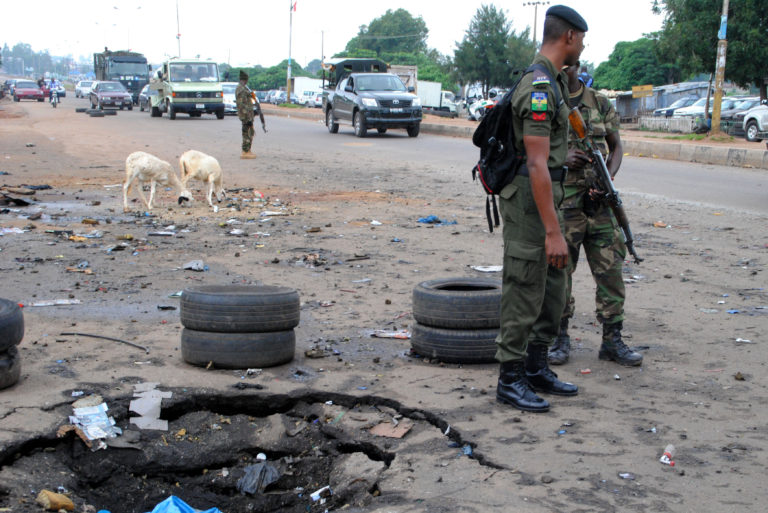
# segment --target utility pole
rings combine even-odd
[[[715,83],[715,93],[710,132],[712,136],[720,133],[721,105],[723,93],[724,74],[726,63],[726,57],[727,41],[726,37],[727,23],[729,0],[723,0],[723,8],[721,18],[720,28],[718,34],[718,41],[716,62]]]
[[[180,39],[181,36],[180,31],[179,15],[178,0],[176,0],[176,4],[177,24],[177,36],[176,34],[178,45],[178,57],[181,58]]]
[[[538,49],[537,42],[537,11],[539,5],[548,5],[551,3],[548,1],[530,1],[528,2],[524,2],[522,6],[534,6],[534,13],[533,36],[533,40],[535,49]]]
[[[290,94],[291,96],[291,56],[292,34],[292,16],[294,9],[295,11],[296,0],[289,0],[290,6],[289,31],[289,50],[287,72],[286,102],[290,105],[291,101]]]

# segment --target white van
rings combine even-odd
[[[320,91],[308,90],[303,92],[299,95],[297,94],[298,99],[298,103],[304,106],[313,107],[315,98],[317,94],[322,94]]]

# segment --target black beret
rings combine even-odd
[[[546,12],[546,16],[554,16],[565,21],[579,31],[585,32],[588,30],[588,26],[586,22],[580,14],[572,8],[562,5],[556,5],[549,8]]]
[[[240,70],[239,73],[239,80],[243,80],[247,81],[248,79],[249,78],[247,73],[242,70]]]

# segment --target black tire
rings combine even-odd
[[[180,304],[180,317],[182,325],[187,328],[199,331],[237,333],[274,332],[292,329],[300,323],[300,303],[298,291],[286,287],[270,286],[202,286],[184,290]]]
[[[500,325],[501,281],[484,278],[449,278],[426,281],[419,284],[413,289],[413,302],[412,306],[414,319],[422,325],[447,329],[498,329]]]
[[[175,120],[176,118],[176,110],[173,104],[168,103],[167,108],[168,115],[170,120]]]
[[[104,113],[104,115],[115,116],[117,115],[117,111],[115,110],[106,110],[102,113]]]
[[[387,132],[387,128],[377,128],[377,132],[380,134],[385,134]]]
[[[89,109],[85,108],[77,108],[75,109],[76,113],[84,113]]]
[[[416,125],[409,126],[407,129],[407,133],[409,137],[416,137],[419,135],[420,129],[420,124],[416,124]]]
[[[105,113],[102,111],[92,111],[94,112],[90,112],[89,115],[91,117],[105,117]]]
[[[497,348],[495,340],[499,329],[471,330],[457,330],[437,328],[426,326],[417,323],[412,326],[411,337],[411,348],[420,355],[447,363],[457,363],[474,364],[494,362]]]
[[[221,333],[197,331],[186,328],[182,330],[181,339],[182,358],[188,363],[198,366],[207,366],[211,361],[216,368],[236,369],[269,367],[287,363],[293,359],[295,351],[295,334],[293,330],[258,333]]]
[[[225,114],[223,110],[219,110],[221,111],[216,111],[216,118],[220,120],[223,120],[225,116]],[[199,115],[198,116],[199,118]]]
[[[3,352],[21,342],[24,334],[24,324],[23,313],[20,307],[12,301],[0,298],[0,352]]]
[[[363,115],[359,111],[354,113],[353,120],[354,132],[356,137],[361,138],[366,137],[367,129]]]
[[[129,111],[132,111],[133,110],[133,106],[132,104],[127,107]]]
[[[759,142],[763,140],[758,137],[759,129],[756,120],[750,120],[747,124],[745,128],[745,139],[750,142]]]
[[[16,347],[11,347],[6,352],[0,353],[0,389],[5,389],[17,383],[20,377],[21,367],[20,357]]]
[[[335,134],[338,133],[339,128],[339,124],[335,120],[333,116],[333,112],[331,108],[328,108],[326,114],[326,123],[329,133]]]
[[[104,110],[104,108],[103,104],[99,103],[98,105],[98,109],[102,111]]]
[[[140,102],[139,107],[140,112],[144,112],[145,109],[143,103],[142,105]]]

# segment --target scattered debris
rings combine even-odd
[[[263,493],[268,486],[279,479],[281,476],[280,472],[272,465],[266,461],[266,456],[261,453],[256,457],[260,462],[256,464],[245,467],[245,475],[236,482],[237,489],[243,494],[248,494]],[[258,456],[264,456],[263,460]]]
[[[325,503],[325,499],[333,495],[333,493],[329,485],[322,488],[310,494],[311,499],[315,502],[320,501],[321,504]]]
[[[659,228],[666,228],[670,226],[668,224],[661,221],[657,221],[653,223],[653,226]]]
[[[115,437],[122,434],[122,430],[115,426],[115,422],[113,418],[107,416],[108,407],[100,395],[95,394],[75,401],[72,405],[74,415],[69,417],[70,427],[63,426],[64,429],[60,428],[57,434],[60,436],[72,430],[77,431],[79,429],[89,441],[99,440],[99,443],[94,446],[89,446],[93,450],[106,449],[106,445],[102,439]]]
[[[78,299],[57,299],[55,300],[51,300],[39,301],[31,304],[28,306],[37,307],[57,306],[72,305],[77,305],[83,303]]]
[[[404,421],[402,422],[394,423],[384,422],[372,427],[369,431],[372,435],[391,438],[402,438],[410,431],[413,426],[413,422]]]
[[[675,453],[675,448],[673,444],[668,444],[665,448],[663,453],[659,460],[663,464],[671,466],[675,466],[675,462],[672,459]]]
[[[739,371],[734,375],[734,379],[738,381],[745,381],[745,378],[743,374]]]
[[[190,506],[181,499],[172,495],[165,500],[155,506],[150,513],[223,513],[220,509],[214,507],[204,511],[196,509]]]
[[[417,219],[419,223],[434,225],[438,226],[447,225],[456,225],[458,221],[452,220],[454,221],[446,221],[441,219],[434,215],[430,215],[425,217]]]
[[[621,479],[628,480],[635,480],[635,476],[633,473],[627,472],[619,472],[618,475]]]
[[[204,263],[202,260],[195,260],[185,263],[182,269],[187,270],[191,270],[196,272],[200,272],[207,271],[208,267]]]
[[[371,337],[384,338],[407,339],[411,339],[411,334],[408,330],[396,331],[376,330],[371,333]]]
[[[50,511],[61,511],[59,510],[73,511],[75,507],[73,501],[65,495],[44,489],[40,491],[36,498],[37,504]]]
[[[149,355],[149,348],[127,341],[115,338],[99,335],[71,332],[62,332],[59,336],[79,336],[95,338],[113,341],[118,342],[140,349],[144,350]]]
[[[491,265],[489,266],[470,266],[472,269],[481,272],[491,273],[492,272],[501,272],[503,269],[503,265]]]
[[[164,392],[156,389],[157,383],[141,383],[134,386],[134,395],[135,399],[130,402],[129,410],[139,414],[139,417],[131,417],[128,421],[141,429],[157,430],[168,431],[168,421],[159,418],[161,410],[161,403],[162,399],[170,399],[172,396],[172,392]]]

